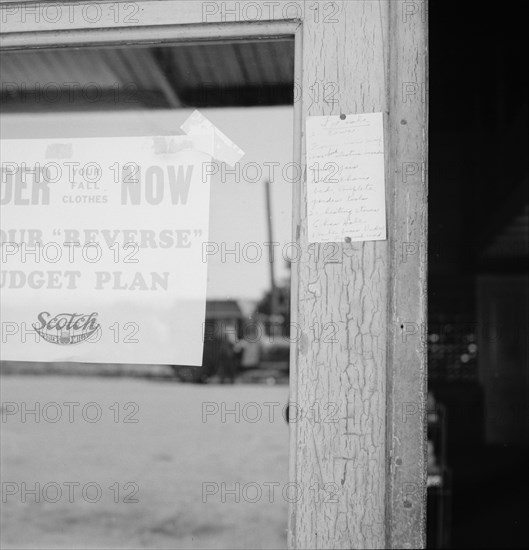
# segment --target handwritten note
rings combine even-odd
[[[383,118],[382,112],[369,114],[347,115],[344,119],[338,116],[326,116],[308,117],[306,125],[307,137],[308,226],[309,243],[374,241],[386,239],[385,176]]]

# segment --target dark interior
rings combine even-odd
[[[435,520],[433,511],[444,505],[444,536],[439,527],[429,532],[429,545],[472,548],[519,547],[527,545],[528,459],[528,385],[527,274],[529,203],[528,199],[527,132],[528,123],[527,34],[525,20],[511,3],[487,7],[466,1],[453,4],[430,2],[430,39],[429,244],[429,388],[444,411],[447,480],[452,479],[431,503],[429,523]]]

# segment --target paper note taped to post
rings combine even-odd
[[[5,140],[1,141],[1,288],[2,360],[202,365],[207,277],[207,266],[202,257],[202,244],[208,240],[210,186],[209,171],[203,167],[211,161],[219,138],[209,131],[177,136],[73,139]]]
[[[385,175],[383,117],[382,113],[341,116],[326,116],[308,117],[306,124],[308,208],[308,240],[314,243],[373,241],[386,239]]]

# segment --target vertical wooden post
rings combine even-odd
[[[390,173],[390,294],[388,322],[388,352],[387,429],[388,461],[386,533],[388,548],[420,548],[426,545],[426,457],[427,307],[427,148],[428,127],[427,0],[415,2],[390,2],[390,151],[389,163]]]
[[[403,90],[419,90],[426,85],[426,23],[420,12],[426,4],[422,2],[344,0],[330,3],[338,10],[320,14],[319,20],[307,10],[302,26],[302,52],[297,71],[303,82],[303,101],[296,106],[299,124],[303,133],[307,116],[378,112],[386,112],[386,149],[388,216],[388,241],[312,246],[307,241],[306,180],[295,196],[295,212],[300,213],[294,230],[302,249],[309,252],[294,273],[293,311],[301,336],[293,352],[291,395],[296,421],[292,424],[291,479],[299,490],[290,512],[289,541],[291,548],[357,548],[422,547],[424,543],[425,475],[424,449],[425,351],[423,335],[426,317],[426,187],[421,178],[426,155],[426,103],[417,92],[416,97],[403,97]],[[334,90],[338,93],[315,100],[314,90]],[[299,161],[305,164],[305,141],[300,140]],[[417,166],[418,176],[406,182],[403,176],[411,174],[410,166]],[[415,244],[416,255],[403,256]],[[403,405],[409,417],[402,420]]]

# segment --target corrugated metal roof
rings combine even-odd
[[[0,53],[1,73],[1,95],[4,111],[15,111],[128,108],[147,107],[168,107],[219,106],[287,104],[293,102],[294,45],[291,39],[280,39],[223,43],[208,42],[160,47],[143,46],[57,49]],[[125,105],[116,105],[116,89],[125,89],[137,99]]]

